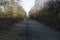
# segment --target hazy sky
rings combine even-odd
[[[28,13],[33,6],[34,6],[35,2],[35,0],[21,0],[21,2],[19,2],[27,13],[28,16]],[[40,0],[40,4],[41,3],[45,1],[47,0]]]
[[[24,9],[27,13],[28,16],[28,13],[33,6],[34,6],[35,0],[21,0],[21,4]]]

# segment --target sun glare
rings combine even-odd
[[[21,3],[20,4],[26,12],[27,14],[28,17],[28,13],[33,6],[34,6],[35,2],[35,0],[21,0]]]

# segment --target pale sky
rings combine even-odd
[[[27,13],[28,16],[28,13],[33,6],[34,6],[35,2],[35,0],[21,0],[21,4],[24,9]]]
[[[30,10],[35,4],[35,0],[20,0],[22,1],[18,2],[21,6],[22,5],[23,8],[26,12],[28,16],[28,13]],[[40,0],[40,2],[42,7],[42,2],[43,2],[47,0]]]

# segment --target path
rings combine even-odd
[[[13,26],[3,32],[0,33],[0,40],[60,40],[60,32],[57,32],[51,29],[47,26],[45,26],[45,25],[34,20],[26,20],[28,21],[24,21],[20,23],[16,23],[15,26]]]

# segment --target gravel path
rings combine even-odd
[[[29,21],[24,21],[20,23],[16,23],[15,26],[10,27],[4,31],[0,32],[0,40],[60,40],[60,32],[57,32],[51,29],[47,26],[45,26],[45,25],[34,20],[27,20]]]

